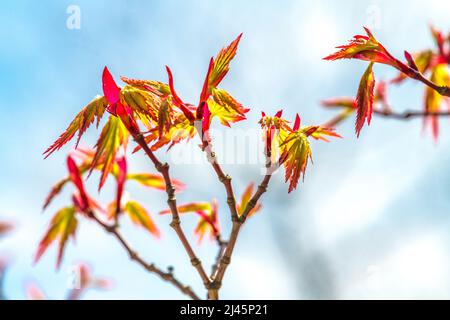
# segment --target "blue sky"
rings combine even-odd
[[[68,199],[69,193],[64,193],[46,213],[41,212],[42,203],[51,185],[64,174],[64,150],[44,161],[41,153],[65,127],[77,111],[101,91],[100,74],[106,64],[115,75],[166,81],[164,65],[170,65],[175,75],[179,93],[189,101],[196,101],[208,59],[240,33],[244,33],[237,56],[223,86],[244,104],[252,108],[248,121],[235,127],[242,129],[255,128],[261,110],[271,113],[282,107],[290,119],[299,111],[305,123],[321,123],[334,114],[319,107],[319,100],[333,96],[354,95],[366,63],[346,61],[331,63],[320,59],[367,25],[372,25],[377,38],[398,57],[405,49],[412,51],[433,45],[427,27],[431,23],[444,30],[450,30],[448,1],[251,1],[115,1],[48,1],[45,6],[37,2],[20,0],[2,4],[0,10],[2,48],[0,52],[0,120],[1,136],[0,217],[14,221],[17,226],[15,233],[0,243],[0,252],[10,257],[12,264],[6,280],[7,294],[12,298],[25,298],[25,283],[36,280],[51,298],[62,298],[66,289],[67,271],[75,261],[89,261],[97,273],[114,279],[116,289],[106,292],[88,292],[86,299],[132,298],[145,299],[183,298],[177,291],[132,263],[114,241],[91,223],[83,221],[75,245],[69,245],[63,266],[57,274],[54,270],[55,251],[51,249],[37,266],[32,266],[32,255],[52,213]],[[275,177],[268,194],[264,196],[264,210],[245,227],[224,285],[222,296],[228,298],[450,298],[450,249],[448,236],[450,135],[447,120],[442,121],[442,134],[438,144],[434,144],[430,136],[421,134],[421,121],[399,122],[376,118],[358,140],[354,137],[352,119],[338,129],[345,139],[326,144],[313,143],[314,162],[298,190],[288,196],[280,174]],[[162,266],[173,264],[178,275],[201,291],[200,282],[163,217],[156,217],[164,236],[158,241],[128,225],[123,231],[144,256]],[[176,166],[172,174],[188,184],[188,190],[179,196],[180,202],[218,198],[222,209],[226,206],[221,188],[209,169],[198,165]],[[422,86],[412,83],[392,90],[389,97],[398,110],[422,107]],[[248,182],[260,180],[259,169],[253,166],[230,165],[225,168],[233,177],[239,194]],[[164,194],[136,188],[130,191],[155,213],[164,208]],[[78,5],[81,11],[81,29],[72,31],[66,27],[68,5]],[[134,155],[130,161],[135,171],[152,170],[143,155]],[[206,263],[214,260],[215,247],[206,243],[197,248]],[[376,77],[387,79],[395,74],[388,68],[376,66]],[[82,143],[92,147],[98,132],[91,130]],[[186,230],[194,228],[195,219],[186,218]],[[224,209],[223,228],[229,229]],[[112,186],[106,186],[104,193],[112,192]]]

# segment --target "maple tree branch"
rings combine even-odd
[[[381,117],[389,118],[397,120],[402,120],[407,121],[416,118],[421,118],[430,116],[441,117],[450,117],[450,111],[437,111],[439,112],[422,111],[408,110],[401,112],[395,112],[390,109],[374,109],[373,113]],[[345,112],[342,112],[337,115],[321,125],[324,127],[334,128],[335,127],[344,120],[350,115]]]
[[[423,111],[416,111],[410,110],[399,113],[394,112],[389,110],[379,110],[373,109],[373,113],[384,117],[402,120],[402,119],[405,120],[413,118],[432,116],[443,117],[450,116],[450,111],[435,112]]]
[[[183,284],[177,279],[171,271],[165,272],[160,269],[156,267],[154,263],[148,263],[141,258],[130,246],[122,236],[119,232],[116,225],[111,226],[107,224],[102,221],[92,212],[88,212],[89,217],[99,224],[105,231],[113,235],[119,242],[129,255],[130,259],[136,262],[142,266],[146,270],[159,276],[161,279],[170,283],[180,290],[180,291],[194,300],[201,300],[198,296],[190,287]]]
[[[197,131],[202,142],[202,150],[206,153],[208,162],[210,162],[219,180],[224,186],[226,191],[227,197],[227,203],[229,207],[230,212],[232,221],[238,220],[238,215],[236,207],[236,202],[232,185],[231,181],[232,179],[230,175],[224,173],[224,172],[217,160],[215,152],[213,151],[212,144],[208,141],[207,134],[203,134],[201,127],[201,121],[199,129],[199,125],[196,125]]]
[[[410,72],[408,73],[404,73],[407,75],[411,78],[419,81],[431,88],[443,96],[450,97],[450,87],[437,85],[437,84],[428,79],[420,72],[410,67]]]
[[[225,241],[222,239],[220,234],[219,233],[216,237],[216,242],[218,247],[218,251],[216,257],[215,262],[212,267],[211,276],[212,277],[214,276],[217,271],[220,261],[221,258],[226,247],[228,243],[229,242]]]
[[[208,289],[211,282],[210,279],[204,269],[200,260],[196,255],[189,242],[181,226],[181,222],[178,211],[175,194],[175,188],[173,187],[169,172],[169,165],[166,163],[162,163],[158,160],[145,141],[144,137],[141,135],[134,135],[134,139],[147,155],[153,163],[157,171],[161,173],[164,179],[166,187],[166,191],[168,198],[167,202],[172,214],[172,220],[170,225],[176,233],[189,257],[192,265],[196,269],[202,280],[206,289]]]
[[[258,187],[254,194],[250,200],[247,204],[243,213],[238,220],[234,221],[233,222],[231,233],[226,247],[220,259],[218,267],[216,272],[213,278],[213,283],[215,288],[220,289],[222,281],[228,266],[230,264],[232,255],[235,247],[238,236],[242,226],[245,222],[248,216],[251,211],[256,205],[260,198],[267,190],[272,174],[272,167],[268,165],[266,173],[262,181]]]

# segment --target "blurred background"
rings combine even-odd
[[[222,86],[251,110],[247,121],[233,126],[242,130],[256,128],[261,109],[271,114],[282,107],[289,119],[300,113],[305,124],[319,124],[334,116],[333,112],[320,107],[319,100],[335,96],[354,96],[366,64],[358,61],[325,62],[322,58],[355,34],[361,33],[363,25],[370,26],[378,39],[396,56],[401,57],[404,50],[412,51],[433,46],[429,30],[430,23],[445,31],[450,29],[448,17],[450,2],[443,0],[377,1],[130,1],[49,1],[45,3],[17,0],[0,4],[0,111],[0,219],[11,222],[16,229],[8,236],[0,239],[0,256],[9,263],[3,282],[5,298],[25,299],[27,283],[37,282],[50,298],[64,298],[73,264],[87,260],[98,274],[113,279],[114,290],[86,292],[85,299],[158,299],[185,298],[178,291],[132,262],[116,241],[90,222],[82,221],[75,243],[69,243],[60,272],[55,272],[56,249],[52,247],[37,266],[32,266],[32,256],[52,214],[71,199],[69,187],[44,214],[41,206],[51,186],[65,174],[65,155],[70,146],[44,161],[42,153],[66,127],[77,111],[101,91],[101,71],[106,64],[114,75],[166,81],[164,65],[171,65],[179,93],[187,101],[197,101],[208,60],[240,33],[244,33],[237,55]],[[447,120],[443,119],[440,140],[435,144],[429,134],[423,134],[421,119],[405,122],[376,118],[357,140],[354,134],[354,119],[350,119],[337,130],[345,138],[327,143],[312,143],[314,164],[308,167],[304,183],[289,196],[281,173],[275,176],[267,194],[263,198],[263,210],[245,225],[224,282],[221,297],[232,299],[371,299],[450,298],[450,172],[450,132]],[[147,206],[154,216],[163,235],[159,241],[124,220],[123,233],[144,257],[162,267],[173,265],[177,276],[202,293],[202,285],[169,226],[169,217],[156,215],[165,206],[165,194],[133,186],[129,192]],[[189,186],[178,198],[179,203],[219,198],[222,227],[226,235],[230,228],[223,190],[209,166],[194,164],[174,165],[172,175]],[[389,91],[389,99],[396,110],[421,108],[423,89],[420,84],[408,82]],[[239,195],[250,181],[258,182],[262,175],[259,165],[227,164],[224,169],[233,176],[236,191]],[[216,256],[215,244],[206,241],[196,248],[207,269]],[[131,171],[154,171],[142,154],[131,156]],[[396,75],[389,67],[375,66],[376,78],[388,79]],[[94,146],[98,133],[93,127],[81,142],[85,146]],[[194,244],[193,231],[197,218],[185,216],[185,228]],[[80,26],[66,23],[77,9],[80,14]],[[113,183],[102,190],[101,199],[111,197]],[[96,175],[87,180],[95,195]],[[158,155],[164,160],[168,156],[161,150]]]

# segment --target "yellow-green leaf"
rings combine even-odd
[[[242,35],[242,32],[239,36],[226,47],[221,49],[221,50],[214,60],[214,66],[209,79],[209,85],[212,87],[216,87],[225,76],[229,70],[229,64],[236,54],[238,45]]]
[[[128,142],[129,132],[118,117],[110,116],[107,122],[103,128],[100,137],[97,142],[95,155],[91,165],[91,171],[96,168],[99,163],[101,163],[102,171],[99,187],[100,190],[105,182],[114,165],[117,153],[120,147],[126,148],[127,142]]]
[[[289,181],[289,193],[297,187],[298,181],[302,175],[304,176],[311,154],[310,144],[306,136],[303,132],[299,131],[298,132],[294,132],[288,135],[284,143],[281,144],[282,153],[280,161],[283,163],[285,170],[285,178],[286,182]]]
[[[58,241],[58,255],[56,267],[59,268],[64,252],[67,241],[71,236],[74,238],[77,227],[76,211],[74,207],[65,207],[57,212],[52,219],[49,227],[46,233],[40,242],[38,248],[35,258],[35,262],[37,262],[45,252],[50,245],[55,241]]]
[[[254,183],[250,183],[246,188],[243,193],[240,200],[240,203],[237,204],[237,208],[238,214],[240,217],[244,212],[253,194],[254,187]],[[248,217],[250,217],[261,209],[262,205],[258,202],[253,209],[249,211]]]
[[[368,125],[370,124],[372,115],[374,98],[374,92],[375,80],[373,72],[373,62],[371,62],[362,77],[358,88],[356,100],[357,104],[357,114],[355,128],[357,136],[359,136],[361,130],[366,120]]]
[[[97,96],[77,114],[73,121],[71,122],[67,128],[60,136],[44,153],[46,158],[52,154],[53,152],[58,150],[73,138],[78,131],[78,136],[76,144],[77,146],[81,137],[84,133],[95,120],[96,120],[97,127],[105,111],[108,104],[106,100],[103,96]]]
[[[129,173],[127,176],[127,180],[132,180],[137,182],[142,185],[160,190],[165,190],[166,188],[165,182],[163,176],[159,174],[143,173]],[[177,192],[182,190],[186,186],[180,181],[172,178],[172,184]]]
[[[151,218],[149,214],[146,209],[142,207],[138,202],[129,200],[125,205],[125,211],[132,221],[135,224],[143,227],[149,231],[153,236],[159,237],[160,233],[157,227]]]
[[[433,89],[427,86],[425,90],[425,112],[439,112],[441,108],[442,103],[445,98]],[[443,86],[450,86],[450,75],[446,64],[437,64],[432,70],[431,76],[430,80],[438,85]],[[430,116],[425,118],[424,125],[430,125],[431,127],[434,138],[437,139],[439,134],[438,118],[434,116]]]

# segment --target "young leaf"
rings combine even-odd
[[[141,173],[128,173],[127,176],[127,180],[132,180],[137,182],[141,185],[165,191],[166,187],[164,179],[161,174]],[[172,178],[171,182],[176,192],[182,191],[186,186],[180,181]]]
[[[69,177],[67,178],[65,178],[56,183],[52,188],[50,192],[46,198],[43,206],[43,210],[45,210],[51,203],[56,196],[61,192],[63,188],[67,183],[71,181]]]
[[[122,105],[126,105],[131,109],[130,114],[136,113],[142,120],[152,121],[156,122],[157,120],[158,109],[160,108],[161,100],[153,95],[147,91],[128,85],[120,90],[120,101]]]
[[[129,134],[127,129],[119,117],[110,116],[107,123],[105,125],[96,144],[96,152],[91,167],[91,172],[100,163],[102,163],[102,173],[99,185],[99,190],[101,189],[105,182],[114,165],[117,153],[120,147],[126,148],[128,140]]]
[[[120,92],[121,90],[116,83],[108,69],[105,65],[103,72],[102,79],[102,84],[104,95],[107,100],[109,104],[108,109],[108,111],[114,114],[115,114],[114,109],[116,104],[119,102],[120,98]]]
[[[124,209],[127,214],[132,221],[134,223],[147,229],[150,233],[156,237],[161,236],[159,231],[146,209],[141,206],[140,204],[135,201],[128,201],[125,205]]]
[[[203,202],[189,203],[184,205],[178,206],[178,213],[194,213],[198,215],[200,219],[194,231],[198,238],[198,243],[200,243],[206,233],[210,234],[211,238],[213,238],[219,234],[220,230],[218,218],[217,213],[217,202],[214,198],[211,203],[207,202]],[[160,212],[161,215],[168,214],[172,211],[168,210],[165,210]]]
[[[222,125],[230,127],[230,123],[238,122],[246,119],[246,117],[236,112],[232,109],[226,107],[217,103],[213,100],[210,99],[208,102],[209,110],[210,114],[209,117],[205,117],[205,121],[209,122],[208,123],[208,129],[210,123],[214,117],[217,117]]]
[[[221,49],[221,50],[214,60],[214,67],[209,78],[209,86],[213,87],[217,87],[218,85],[229,71],[229,65],[232,59],[235,57],[237,50],[239,42],[242,36],[242,33],[233,41],[226,47]]]
[[[88,149],[78,148],[71,153],[82,161],[81,165],[77,165],[80,175],[82,175],[87,172],[91,169],[93,160],[95,155],[95,150]],[[67,176],[59,181],[54,185],[46,198],[43,207],[44,211],[51,203],[56,196],[60,193],[67,183],[71,182],[70,176]],[[97,163],[94,169],[102,170],[104,159],[100,158]],[[116,177],[119,170],[116,162],[110,172]]]
[[[204,135],[209,140],[209,133],[211,114],[208,104],[208,100],[211,94],[210,88],[208,84],[209,84],[209,80],[214,64],[213,58],[211,58],[208,69],[200,96],[199,103],[196,112],[196,120],[202,121],[201,131],[202,137],[202,141]]]
[[[374,98],[374,92],[375,80],[373,72],[373,62],[369,64],[369,65],[362,77],[359,86],[356,99],[357,105],[357,114],[356,123],[355,127],[357,136],[359,137],[362,128],[367,118],[367,124],[370,125],[372,115]]]
[[[209,234],[211,240],[214,240],[220,233],[220,229],[217,212],[218,212],[218,207],[217,202],[214,198],[211,203],[211,209],[208,211],[197,211],[196,213],[200,218],[200,219],[193,233],[197,236],[197,243],[200,244],[206,234]]]
[[[158,111],[158,121],[157,119],[158,127],[158,131],[159,137],[163,137],[164,133],[169,132],[173,124],[172,117],[173,110],[172,109],[171,103],[168,98],[167,98],[162,101],[162,102]]]
[[[163,136],[160,136],[158,130],[156,129],[151,130],[145,137],[145,141],[149,144],[153,143],[150,150],[155,151],[168,144],[168,151],[176,144],[184,140],[188,141],[194,137],[197,133],[195,128],[187,118],[183,114],[179,114],[174,120],[170,130],[165,132]],[[134,153],[140,150],[140,146],[138,146],[133,150],[133,154]]]
[[[85,189],[83,181],[78,167],[75,162],[71,156],[70,155],[67,159],[67,165],[70,179],[74,184],[78,190],[79,194],[79,199],[77,199],[77,204],[80,211],[84,212],[90,205],[90,200]]]
[[[265,144],[265,154],[270,160],[272,164],[276,163],[278,160],[278,155],[276,152],[279,146],[279,142],[284,139],[288,132],[291,131],[288,124],[289,122],[281,117],[283,111],[279,110],[274,116],[268,116],[262,111],[262,117],[259,122],[263,131],[263,140]]]
[[[254,184],[250,183],[246,188],[243,193],[240,200],[240,203],[237,204],[237,208],[238,214],[240,217],[244,212],[253,194],[254,188]],[[252,216],[254,214],[260,210],[262,206],[261,203],[258,202],[253,209],[249,211],[248,217]]]
[[[418,71],[423,74],[423,73],[427,72],[431,64],[434,55],[432,50],[424,50],[411,54],[411,56]],[[401,72],[400,72],[397,77],[396,77],[389,82],[393,83],[398,84],[408,78],[408,77],[405,73]]]
[[[230,122],[235,122],[247,119],[246,118],[245,115],[250,109],[246,108],[232,97],[228,92],[222,89],[214,88],[212,91],[212,95],[215,102],[223,108],[223,113],[228,114],[228,118],[234,119]],[[223,119],[220,118],[220,114],[217,114],[223,125],[224,123]],[[228,122],[225,121],[225,125],[229,126]],[[211,111],[212,115],[215,116],[214,112]]]
[[[45,158],[49,157],[52,153],[58,150],[73,138],[78,131],[78,136],[77,140],[76,145],[77,146],[82,136],[94,121],[96,121],[97,127],[106,109],[108,103],[106,99],[101,96],[97,96],[77,114],[73,121],[69,125],[67,128],[53,144],[44,152]]]
[[[357,35],[346,45],[338,46],[338,51],[324,58],[326,60],[351,59],[358,59],[390,65],[407,74],[410,68],[394,57],[386,50],[382,44],[378,42],[368,28],[364,28],[366,32],[367,36],[363,35]]]
[[[177,94],[174,87],[173,78],[172,72],[168,66],[166,66],[166,70],[168,75],[169,83],[170,90],[173,98],[173,101],[174,105],[180,109],[188,120],[191,122],[195,121],[195,117],[193,113],[190,111],[188,107],[181,99]]]
[[[118,164],[117,184],[116,202],[116,206],[117,208],[121,208],[122,194],[123,194],[125,182],[127,178],[127,165],[126,158],[125,156],[121,156],[116,160],[117,166]]]
[[[150,97],[143,98],[147,93],[131,86],[127,87],[122,90],[116,83],[107,67],[105,67],[103,73],[102,80],[104,96],[105,96],[109,104],[108,103],[107,111],[113,115],[120,118],[127,130],[132,134],[139,134],[140,131],[135,118],[135,113],[142,115],[147,115],[151,118],[152,111],[151,113],[149,106],[148,100],[151,100]]]
[[[409,52],[405,50],[404,53],[405,58],[407,61],[408,66],[417,71],[418,71],[418,67],[415,62],[412,56]]]
[[[440,55],[445,57],[446,56],[445,45],[446,40],[444,35],[441,31],[437,29],[434,26],[430,26],[430,29],[434,40],[438,48]]]
[[[424,108],[426,112],[439,112],[441,108],[442,102],[445,98],[443,97],[437,92],[429,87],[426,87],[425,92],[425,98],[424,100],[425,104]],[[432,69],[431,80],[438,85],[446,86],[450,85],[450,75],[447,68],[447,64],[438,64]],[[427,125],[431,126],[432,131],[434,139],[437,141],[439,134],[439,128],[438,117],[434,116],[427,116],[424,120],[424,125],[427,126]]]
[[[339,97],[335,98],[332,98],[324,100],[321,101],[321,105],[325,107],[333,108],[337,107],[342,108],[356,109],[357,107],[357,103],[355,98],[349,97]]]
[[[326,138],[329,137],[342,138],[342,136],[341,136],[335,132],[335,129],[318,126],[308,126],[303,128],[304,131],[307,136],[310,136],[316,140],[320,140],[325,142],[329,142],[330,141]]]
[[[76,211],[74,207],[67,207],[58,211],[52,219],[49,227],[46,233],[40,242],[38,248],[34,261],[37,263],[50,245],[55,241],[58,241],[58,254],[56,266],[58,270],[63,257],[65,247],[67,242],[70,237],[74,237],[76,232],[77,226]]]
[[[199,103],[199,108],[202,108],[202,104],[206,103],[211,93],[210,91],[209,84],[210,79],[214,66],[214,60],[215,59],[211,58],[209,64],[208,70],[206,75],[200,96]],[[203,118],[199,116],[199,111],[197,111],[197,120],[199,120]],[[200,113],[202,112],[204,111],[200,111]]]
[[[300,118],[297,114],[293,128],[288,128],[290,132],[280,137],[280,145],[281,155],[279,161],[285,168],[285,178],[286,182],[289,181],[289,193],[296,188],[299,180],[302,175],[304,177],[308,162],[312,158],[312,154],[308,137],[311,137],[318,140],[329,141],[324,137],[328,136],[337,137],[342,137],[333,131],[335,129],[326,128],[319,126],[301,126]]]
[[[160,97],[164,98],[168,97],[171,93],[169,85],[158,81],[148,80],[133,79],[122,76],[121,75],[121,80],[126,83],[142,90],[146,90]]]
[[[285,170],[285,182],[289,181],[289,187],[288,191],[289,193],[297,188],[298,181],[302,175],[304,176],[308,163],[308,162],[312,155],[309,142],[306,135],[301,132],[294,132],[289,134],[284,143],[281,145],[283,152],[280,158],[280,163],[283,163]]]
[[[181,213],[185,213],[201,211],[210,211],[211,209],[211,204],[208,202],[192,202],[194,203],[189,203],[184,205],[178,206],[178,212]],[[171,211],[168,209],[160,212],[161,215],[170,213]]]

